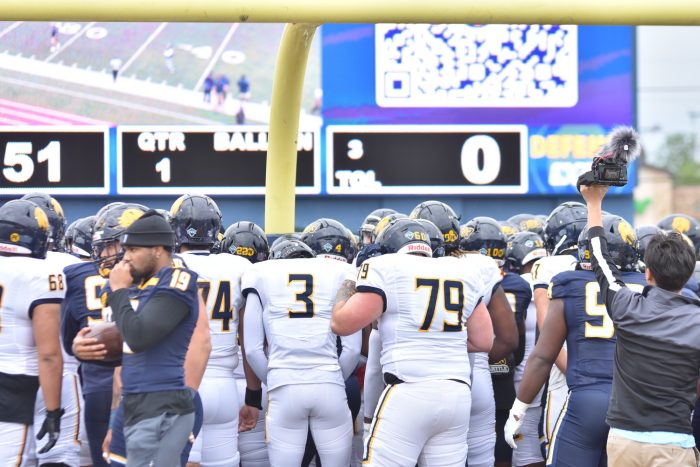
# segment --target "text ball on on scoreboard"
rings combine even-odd
[[[329,194],[519,194],[528,192],[528,133],[526,125],[329,125],[326,130],[327,166],[327,186]]]
[[[202,192],[215,195],[259,195],[265,193],[266,170],[266,159],[269,142],[269,127],[248,125],[240,126],[121,126],[117,128],[117,194],[181,194],[185,192]],[[320,193],[319,132],[301,130],[297,142],[297,159],[296,194],[315,194]]]
[[[109,194],[109,129],[105,127],[71,126],[0,126],[0,155],[2,159],[2,169],[0,173],[0,189],[3,194],[16,194],[36,190],[51,194],[70,195]]]

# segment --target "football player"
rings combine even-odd
[[[513,311],[516,324],[518,328],[519,342],[518,348],[512,353],[498,360],[490,359],[489,369],[491,374],[495,414],[495,426],[496,440],[494,452],[496,466],[509,466],[512,458],[512,451],[506,443],[501,432],[508,416],[508,411],[515,398],[514,377],[515,366],[522,361],[525,345],[525,328],[524,321],[527,310],[532,298],[530,285],[515,273],[502,273],[501,286]],[[495,260],[499,266],[503,266],[507,245],[506,237],[503,233],[499,224],[496,220],[488,217],[476,217],[460,228],[460,249],[467,251],[476,251]],[[474,431],[483,429],[481,425]],[[493,426],[491,422],[487,425]]]
[[[88,261],[68,266],[64,269],[66,281],[66,298],[63,304],[61,314],[61,327],[64,350],[72,356],[74,339],[81,329],[88,331],[90,324],[111,320],[111,310],[103,307],[100,297],[100,291],[106,283],[110,269],[116,264],[121,248],[119,239],[124,230],[147,210],[143,205],[122,203],[104,211],[96,218],[90,250],[95,261]],[[83,361],[81,366],[85,424],[92,462],[95,467],[108,465],[102,457],[102,443],[107,433],[112,403],[114,363]],[[77,225],[72,247],[82,250],[88,247],[87,242],[80,247],[84,234],[79,234]]]
[[[700,251],[700,223],[692,217],[684,214],[672,214],[659,221],[657,225],[660,229],[668,231],[675,231],[686,235],[692,242],[697,256]]]
[[[258,262],[267,260],[271,253],[267,237],[262,228],[250,221],[241,221],[233,224],[226,229],[221,243],[221,251],[243,257],[253,264]],[[266,387],[262,383],[261,409],[258,413],[258,419],[254,428],[250,430],[239,432],[238,437],[238,449],[242,467],[269,467],[269,462],[265,440],[265,411],[267,406]],[[239,364],[234,372],[238,390],[239,408],[243,408],[247,384],[246,375],[244,371],[244,365]],[[238,350],[239,362],[242,362],[244,357],[239,346]],[[243,320],[239,319],[239,330]]]
[[[605,421],[612,390],[613,366],[616,339],[613,324],[606,311],[591,264],[591,251],[585,230],[579,238],[579,255],[580,269],[560,273],[553,278],[549,292],[551,301],[542,332],[527,364],[505,431],[505,436],[511,446],[516,447],[513,437],[519,430],[525,411],[547,379],[551,367],[558,355],[565,339],[567,343],[567,383],[570,391],[549,443],[547,465],[586,467],[607,466],[606,448],[608,427]],[[645,284],[645,276],[636,270],[638,262],[637,240],[633,228],[621,217],[606,214],[603,218],[603,226],[610,253],[628,286],[641,292]]]
[[[538,427],[542,413],[540,391],[528,408],[521,426],[521,435],[517,442],[518,448],[513,451],[512,462],[515,467],[544,467],[544,459],[541,452]],[[547,255],[543,241],[538,234],[529,232],[518,232],[509,239],[506,254],[506,269],[520,275],[532,286],[531,272],[534,262]],[[530,301],[525,318],[525,343],[523,359],[515,370],[514,381],[516,392],[519,387],[527,360],[535,344],[536,336],[536,311],[534,302]]]
[[[246,258],[251,263],[267,260],[269,253],[269,244],[265,233],[262,228],[252,222],[246,221],[241,221],[233,224],[225,230],[221,244],[221,251]]]
[[[584,204],[576,202],[565,202],[556,207],[550,214],[545,224],[544,240],[549,256],[540,259],[533,266],[532,270],[533,296],[537,313],[537,327],[541,331],[548,311],[549,301],[547,291],[553,277],[561,272],[574,270],[577,264],[577,241],[587,222],[587,210]],[[543,394],[544,404],[542,426],[543,456],[546,457],[548,442],[551,438],[554,427],[563,407],[568,392],[565,375],[567,358],[565,345],[551,370],[547,388]]]
[[[425,219],[430,221],[437,226],[440,231],[442,232],[445,244],[445,253],[449,254],[459,249],[459,217],[452,208],[448,204],[438,201],[430,200],[418,204],[411,212],[409,217],[413,219]]]
[[[209,320],[212,349],[199,390],[204,410],[203,427],[190,453],[189,462],[207,467],[217,466],[230,467],[239,466],[238,439],[239,413],[238,392],[234,375],[235,368],[243,363],[238,360],[238,338],[239,318],[243,311],[245,302],[240,287],[242,275],[252,264],[242,257],[228,253],[210,254],[210,250],[216,241],[221,224],[221,213],[214,200],[204,195],[183,195],[174,202],[170,211],[171,221],[179,251],[187,267],[199,274],[198,285],[202,292]],[[259,389],[259,381],[254,383],[253,389]],[[248,406],[243,405],[244,417]]]
[[[301,240],[309,246],[317,257],[352,263],[356,254],[356,245],[353,233],[339,222],[332,219],[323,218],[309,224],[302,233]],[[359,332],[350,336],[338,337],[336,342],[339,353],[339,363],[342,369],[349,369],[351,373],[343,373],[347,398],[352,417],[353,429],[360,410],[361,400],[361,393],[356,372],[362,344],[363,333]],[[305,454],[302,463],[302,467],[308,466],[312,459],[318,457],[311,434],[310,434]],[[351,267],[347,267],[348,275],[352,277],[356,276],[356,270]],[[356,453],[356,457],[361,457],[361,453]],[[361,437],[356,440],[360,441]]]
[[[374,233],[374,230],[379,221],[388,215],[398,213],[394,210],[389,208],[380,208],[374,210],[365,217],[359,230],[360,246],[363,246],[374,243],[376,237]]]
[[[293,239],[280,241],[273,249],[272,260],[254,264],[243,276],[243,289],[248,298],[244,320],[244,349],[249,363],[256,373],[267,385],[268,404],[266,418],[268,452],[271,465],[300,465],[307,443],[307,436],[310,428],[322,464],[326,467],[348,467],[350,459],[353,428],[345,390],[344,375],[349,375],[357,363],[346,360],[352,367],[342,367],[338,356],[336,336],[330,330],[331,309],[337,289],[352,267],[345,262],[320,258],[308,258],[314,254],[304,243]],[[341,239],[325,238],[330,248],[320,248],[343,254],[345,246]],[[267,355],[263,349],[267,341]]]
[[[48,250],[50,226],[45,212],[33,202],[25,200],[12,200],[0,207],[0,312],[2,319],[0,337],[0,464],[21,466],[34,465],[34,430],[38,439],[49,438],[37,452],[41,455],[49,453],[59,440],[62,414],[61,395],[63,367],[59,332],[60,305],[64,295],[64,282],[62,270],[53,263],[44,259]],[[39,386],[41,386],[45,410],[44,420],[32,430],[35,420],[35,403]]]
[[[40,465],[53,463],[71,465],[81,465],[81,453],[85,458],[89,457],[89,452],[83,420],[83,404],[78,373],[79,364],[76,358],[64,351],[63,356],[62,404],[64,411],[62,422],[63,429],[62,434],[54,449],[48,453],[36,453]],[[49,249],[46,260],[53,263],[58,271],[63,271],[66,267],[81,262],[77,257],[65,251],[65,240],[66,220],[60,203],[55,199],[47,194],[35,192],[26,195],[22,198],[33,202],[43,209],[49,219]],[[41,393],[38,393],[35,411],[35,427],[45,416],[45,409]],[[61,289],[65,294],[65,283]]]
[[[382,368],[387,386],[376,409],[369,437],[366,443],[364,465],[441,465],[464,466],[467,456],[466,434],[469,423],[470,393],[470,365],[465,349],[468,343],[478,350],[488,351],[492,342],[489,318],[484,307],[476,308],[486,291],[479,268],[464,268],[465,263],[457,258],[433,258],[427,231],[413,219],[397,219],[390,223],[376,238],[384,254],[369,259],[362,264],[355,287],[352,281],[346,281],[338,294],[333,312],[332,329],[340,335],[355,333],[377,319],[382,343]]]
[[[544,235],[544,222],[536,216],[531,214],[518,214],[509,218],[508,221],[516,225],[519,231],[536,233],[540,237]]]
[[[176,465],[193,429],[195,417],[192,390],[186,386],[184,371],[185,358],[199,315],[199,298],[196,272],[182,267],[172,267],[172,249],[174,234],[169,224],[160,214],[152,210],[145,213],[125,230],[122,241],[125,250],[124,257],[110,272],[108,283],[103,293],[106,297],[106,304],[111,307],[114,320],[125,343],[121,374],[124,412],[124,433],[129,460],[127,465]]]

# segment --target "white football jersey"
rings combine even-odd
[[[330,329],[332,309],[338,291],[349,270],[354,269],[352,265],[338,261],[331,261],[322,258],[271,260],[254,264],[243,276],[243,288],[248,300],[260,300],[263,312],[263,327],[268,346],[269,361],[267,378],[268,390],[287,384],[322,382],[344,384],[338,360],[336,336]]]
[[[483,300],[486,305],[490,303],[492,292],[503,281],[503,275],[496,261],[492,258],[488,256],[474,253],[475,254],[467,254],[459,257],[459,259],[467,262],[470,269],[477,271],[482,280],[484,289]]]
[[[245,258],[227,253],[222,253],[216,255],[201,251],[192,251],[180,254],[188,268],[192,270],[198,274],[198,285],[202,293],[209,319],[209,324],[212,348],[207,365],[205,376],[232,377],[234,369],[238,366],[239,361],[238,352],[238,333],[239,313],[246,303],[241,291],[241,278],[244,272],[253,265]]]
[[[49,251],[47,254],[46,261],[50,262],[58,271],[62,271],[67,266],[81,262],[81,260],[75,256],[67,253]],[[79,364],[79,362],[76,357],[72,356],[67,353],[62,344],[61,347],[63,358],[63,373],[66,374],[77,375]],[[65,298],[65,286],[60,289],[62,293],[61,298]]]
[[[404,381],[411,382],[444,379],[453,379],[469,382],[471,373],[467,352],[467,336],[466,321],[485,294],[488,288],[482,277],[483,268],[469,265],[461,258],[446,257],[437,259],[407,254],[390,254],[368,259],[360,269],[357,282],[357,292],[371,292],[382,295],[386,309],[377,322],[382,342],[381,362],[383,373],[390,373]]]
[[[549,287],[554,276],[562,272],[575,270],[578,261],[574,256],[566,254],[567,255],[549,256],[540,259],[535,262],[531,270],[532,278],[531,282],[533,289]],[[560,371],[556,365],[553,365],[550,373],[549,382],[549,390],[559,389],[566,386],[566,376]],[[566,350],[566,342],[562,348]]]
[[[536,261],[533,266],[531,271],[533,288],[548,287],[553,277],[561,272],[574,270],[578,261],[574,256],[566,254],[568,255],[550,256],[544,257]]]
[[[21,256],[0,256],[0,373],[15,374],[38,376],[38,358],[32,325],[31,314],[36,306],[43,303],[61,303],[65,294],[64,278],[61,270],[49,261]]]

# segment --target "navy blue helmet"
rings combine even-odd
[[[516,233],[508,239],[505,261],[505,266],[508,271],[520,273],[525,265],[547,255],[546,250],[544,246],[544,242],[540,236],[533,232],[526,231]]]
[[[96,217],[95,224],[93,228],[92,251],[92,255],[93,259],[100,259],[103,250],[111,243],[119,241],[126,228],[143,215],[149,209],[142,205],[133,203],[121,203],[103,211]]]
[[[410,213],[409,217],[415,219],[419,218],[429,220],[435,224],[442,232],[445,244],[446,254],[459,249],[459,222],[460,218],[450,206],[440,201],[430,200],[418,204]]]
[[[474,218],[462,226],[460,230],[460,250],[465,251],[474,251],[493,258],[501,263],[504,261],[506,255],[507,239],[505,235],[501,230],[500,224],[493,218],[483,216]]]
[[[92,247],[93,231],[96,219],[96,216],[90,216],[79,219],[71,224],[66,234],[66,251],[81,258],[90,258],[92,255]]]
[[[218,240],[218,234],[221,226],[222,216],[217,204],[209,197],[205,195],[190,195],[186,194],[177,199],[169,210],[172,217],[171,223],[176,239],[177,245],[195,245],[212,247]]]
[[[638,271],[639,253],[638,247],[639,243],[635,231],[631,225],[620,216],[607,214],[602,217],[604,233],[607,243],[608,251],[616,266],[623,271]],[[592,252],[588,238],[588,233],[586,228],[579,236],[578,245],[579,263],[583,269],[591,269],[591,264]]]
[[[414,219],[406,218],[399,218],[391,221],[379,234],[375,243],[380,247],[382,254],[393,253],[411,253],[429,257],[433,257],[433,250],[430,243],[430,237],[425,227],[421,223]]]
[[[380,208],[374,210],[365,217],[359,230],[359,234],[361,246],[371,243],[374,243],[375,237],[374,230],[379,221],[388,215],[396,213],[395,210],[387,208]]]
[[[698,256],[700,252],[700,223],[692,217],[684,214],[672,214],[662,219],[657,225],[660,229],[668,231],[675,231],[685,235],[691,240],[695,248],[696,256]]]
[[[350,231],[341,223],[335,220],[327,218],[321,218],[309,224],[302,233],[301,240],[308,245],[317,257],[323,257],[344,260],[349,263],[353,262],[355,251],[354,240]]]
[[[66,220],[61,206],[56,199],[47,194],[39,192],[33,192],[25,195],[20,199],[31,201],[45,211],[49,221],[49,250],[54,251],[65,251],[65,245],[64,239],[66,226]]]
[[[545,224],[544,235],[545,246],[550,255],[570,254],[577,247],[579,236],[586,226],[587,220],[587,210],[586,206],[578,202],[564,202],[555,208],[550,214]]]
[[[433,250],[433,257],[441,257],[445,256],[444,238],[441,231],[430,221],[426,219],[414,219],[418,222],[425,228],[428,234],[432,250]]]
[[[316,256],[314,251],[305,243],[298,239],[291,237],[284,238],[280,237],[282,239],[278,242],[275,242],[270,248],[270,259],[274,260],[279,259],[312,258]]]
[[[270,249],[266,235],[262,228],[252,222],[246,221],[241,221],[235,223],[228,227],[224,233],[221,243],[221,251],[244,257],[253,263],[267,260],[269,255]]]
[[[544,223],[541,219],[534,215],[530,214],[518,214],[508,219],[508,221],[516,225],[520,231],[528,231],[533,232],[541,236],[545,235],[544,234]]]
[[[0,254],[26,255],[36,258],[45,258],[49,247],[49,237],[50,227],[48,217],[43,209],[33,202],[26,200],[12,200],[0,207]]]

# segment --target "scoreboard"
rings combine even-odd
[[[81,194],[104,195],[109,193],[109,147],[108,128],[75,126],[8,126],[0,128],[0,155],[2,155],[2,168],[0,174],[0,193],[15,194],[35,190],[53,194]]]
[[[489,126],[467,125],[330,125],[326,129],[327,177],[327,189],[330,194],[512,194],[528,192],[527,158],[527,127],[523,125],[495,125]]]
[[[200,126],[128,126],[117,128],[117,183],[116,190],[117,194],[144,195],[178,195],[188,192],[201,192],[218,195],[260,195],[265,193],[266,159],[268,144],[268,128],[259,126],[222,126],[218,127]],[[314,194],[320,192],[319,133],[312,131],[301,131],[298,138],[296,194]]]

